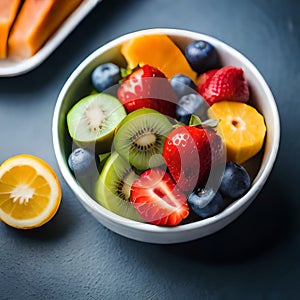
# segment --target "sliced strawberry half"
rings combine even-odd
[[[140,178],[136,179],[132,186],[130,199],[133,204],[143,219],[149,223],[162,226],[176,226],[189,215],[189,208],[185,194],[184,194],[177,188],[175,183],[169,174],[159,168],[154,168],[146,171],[141,174]]]
[[[197,87],[197,90],[206,101],[211,105],[217,102],[225,100],[230,101],[247,102],[249,99],[249,87],[244,75],[243,69],[232,66],[226,66],[217,70],[211,70],[199,76]]]
[[[152,108],[166,115],[173,117],[175,116],[176,105],[178,101],[178,99],[168,80],[162,72],[158,69],[149,65],[145,65],[138,68],[128,75],[118,89],[118,98],[125,108],[128,113],[141,108]]]

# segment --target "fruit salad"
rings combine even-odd
[[[144,35],[127,41],[119,49],[127,64],[121,66],[109,60],[93,69],[90,75],[92,90],[69,110],[66,120],[69,134],[73,141],[73,147],[69,152],[68,163],[77,180],[98,203],[114,213],[126,218],[159,226],[177,226],[211,217],[223,211],[228,205],[244,196],[251,187],[252,177],[247,167],[249,162],[263,152],[266,129],[264,118],[252,104],[250,87],[243,69],[238,66],[222,65],[218,58],[218,50],[207,41],[202,40],[189,42],[184,49],[180,49],[166,34]]]

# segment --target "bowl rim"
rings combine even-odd
[[[126,228],[145,232],[162,234],[177,233],[191,231],[217,223],[237,212],[251,203],[264,185],[270,174],[276,159],[279,147],[280,139],[280,121],[277,106],[271,91],[265,80],[253,63],[240,52],[219,39],[206,34],[189,30],[172,28],[149,28],[128,33],[116,38],[95,50],[82,61],[75,69],[69,77],[62,88],[58,96],[54,111],[52,123],[52,133],[54,150],[60,171],[64,179],[80,201],[92,214],[96,212],[98,216],[105,219],[110,223],[118,223]],[[217,47],[224,49],[228,51],[249,68],[257,79],[268,99],[273,118],[272,120],[274,127],[273,138],[271,144],[271,150],[266,160],[264,168],[259,170],[259,175],[256,176],[249,191],[241,198],[237,201],[235,201],[227,207],[221,212],[214,216],[201,220],[186,224],[182,224],[174,227],[165,227],[134,221],[118,215],[110,211],[102,206],[85,192],[79,185],[69,169],[65,159],[62,154],[59,138],[59,116],[64,98],[69,88],[77,77],[84,69],[88,65],[97,57],[111,48],[119,45],[126,40],[141,35],[151,35],[153,34],[162,34],[193,39],[203,39],[214,44]],[[178,238],[179,242],[192,239]],[[215,230],[204,235],[212,234]],[[201,237],[196,235],[193,239]]]

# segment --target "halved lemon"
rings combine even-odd
[[[49,221],[56,213],[60,205],[62,192],[60,184],[57,176],[53,169],[43,160],[35,156],[25,154],[21,154],[10,158],[3,163],[0,167],[0,219],[5,223],[13,227],[23,229],[29,229],[38,227]]]

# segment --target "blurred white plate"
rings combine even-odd
[[[86,16],[96,5],[103,0],[84,0],[80,5],[65,21],[50,39],[46,43],[35,55],[28,59],[18,61],[14,61],[9,59],[0,59],[0,77],[7,77],[16,76],[28,72],[36,67],[42,63],[63,41],[75,28]]]

